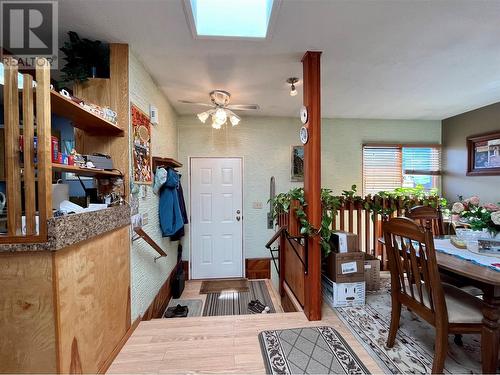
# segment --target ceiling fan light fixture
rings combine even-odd
[[[241,118],[237,116],[237,115],[233,113],[233,114],[230,115],[230,121],[233,127],[238,125],[240,123],[241,119]]]
[[[227,113],[225,109],[221,108],[217,108],[217,109],[215,112],[214,117],[216,118],[217,122],[221,124],[222,126],[227,120]]]
[[[197,114],[198,119],[203,123],[205,123],[209,116],[209,114],[207,110],[206,112],[204,112]]]
[[[290,96],[292,96],[292,97],[297,95],[298,93],[294,84],[292,84],[291,87]]]

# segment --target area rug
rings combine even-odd
[[[207,280],[202,282],[200,289],[200,294],[216,293],[220,293],[225,291],[238,292],[247,292],[249,289],[249,283],[247,279],[225,279],[223,280]]]
[[[321,327],[314,327],[280,330],[274,330],[264,331],[258,334],[267,374],[369,374],[368,370],[339,333],[331,327],[323,326]]]
[[[178,305],[179,304],[182,306],[187,306],[189,311],[187,317],[194,317],[201,316],[203,304],[203,300],[199,299],[171,299],[167,307],[167,309],[170,307],[174,307]],[[163,315],[164,316],[165,315],[166,309]]]
[[[265,281],[262,280],[248,281],[249,290],[245,292],[233,292],[211,293],[207,294],[203,312],[203,316],[243,315],[252,314],[252,313],[248,308],[248,303],[252,300],[258,299],[265,305],[270,307],[269,313],[275,313],[276,311],[274,306]]]
[[[434,355],[435,330],[431,325],[405,308],[402,309],[400,325],[394,348],[386,348],[386,342],[390,324],[391,308],[390,285],[390,279],[382,279],[382,288],[376,292],[367,292],[366,305],[361,307],[351,307],[335,309],[339,316],[354,334],[380,366],[387,373],[407,373],[420,374],[431,373],[432,363]],[[481,366],[480,362],[481,352],[479,335],[463,335],[463,347],[457,346],[453,340],[454,335],[449,335],[449,343],[448,356],[446,360],[444,373],[465,374],[481,373]]]

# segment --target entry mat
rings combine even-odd
[[[219,293],[227,291],[236,292],[245,292],[249,290],[249,281],[246,279],[224,279],[220,280],[206,280],[202,282],[200,289],[200,294]]]
[[[188,313],[187,317],[192,317],[201,316],[203,304],[203,301],[200,299],[171,299],[164,313],[164,317],[168,308],[178,306],[176,305],[187,306],[188,308]]]
[[[232,292],[210,293],[207,294],[203,312],[203,316],[243,315],[253,313],[248,307],[249,302],[253,300],[259,300],[261,303],[270,308],[269,313],[275,313],[276,311],[271,299],[265,280],[253,280],[248,282],[248,291],[242,292]]]
[[[264,331],[259,334],[259,339],[267,374],[365,374],[369,374],[368,370],[339,333],[331,327],[327,326],[279,330],[272,330]]]

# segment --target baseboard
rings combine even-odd
[[[105,374],[111,365],[114,360],[137,327],[141,320],[140,315],[132,324],[114,349],[106,360],[99,369],[97,373],[100,374]]]
[[[172,296],[171,283],[172,279],[181,263],[174,267],[170,274],[160,289],[150,305],[143,315],[141,320],[149,320],[159,318],[161,318]]]
[[[246,272],[245,274],[248,279],[271,279],[271,258],[251,258],[245,260],[245,266]]]

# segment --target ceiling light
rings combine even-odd
[[[233,127],[238,125],[241,120],[241,118],[236,115],[237,114],[231,113],[229,119],[230,117],[230,121]]]
[[[204,111],[206,112],[199,113],[197,116],[199,120],[203,123],[205,123],[208,118],[210,115],[209,111]]]
[[[291,85],[290,96],[296,96],[298,93],[296,89],[295,83],[296,85],[299,81],[300,80],[296,77],[289,77],[286,82]]]
[[[227,115],[226,110],[225,110],[222,108],[217,108],[214,115],[217,120],[217,122],[221,124],[221,125],[225,123],[227,119]]]

